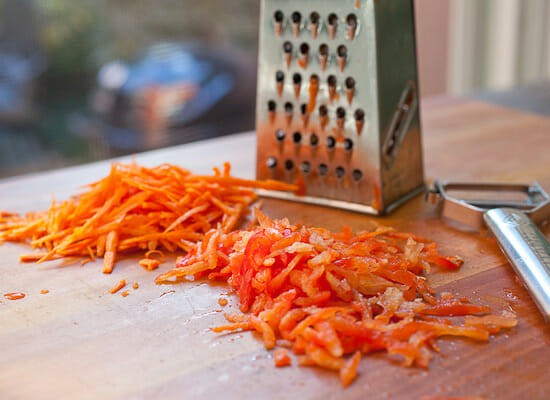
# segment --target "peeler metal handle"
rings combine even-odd
[[[508,208],[496,208],[485,212],[483,216],[486,224],[491,230],[515,271],[529,291],[533,299],[546,321],[550,323],[550,245],[544,236],[537,227],[525,213],[516,209]]]

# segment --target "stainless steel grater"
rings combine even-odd
[[[303,195],[280,193],[264,193],[272,196],[337,207],[374,214],[384,214],[424,189],[419,112],[413,0],[262,0],[260,24],[259,68],[257,102],[257,178],[274,179],[287,182],[298,182],[305,188]]]

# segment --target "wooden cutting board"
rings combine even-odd
[[[440,221],[433,208],[418,197],[387,217],[374,219],[378,223],[426,236],[438,242],[443,253],[461,255],[466,263],[459,272],[433,274],[429,279],[433,286],[499,309],[512,309],[518,314],[519,326],[482,344],[461,340],[440,340],[441,354],[435,357],[428,370],[404,367],[380,354],[362,358],[358,379],[347,389],[342,389],[336,374],[313,368],[290,367],[278,370],[259,339],[249,332],[224,335],[214,334],[208,329],[224,322],[223,309],[216,303],[220,295],[227,295],[231,302],[225,309],[235,309],[236,305],[226,286],[197,282],[168,286],[154,285],[155,272],[147,272],[136,264],[137,257],[120,260],[112,275],[102,275],[100,263],[90,263],[83,267],[79,263],[53,262],[39,266],[18,264],[18,255],[29,250],[13,243],[0,246],[0,293],[25,292],[26,298],[12,302],[0,296],[0,399],[118,399],[200,399],[213,398],[236,399],[325,399],[330,398],[421,399],[427,396],[480,396],[487,399],[546,399],[550,397],[550,332],[493,240],[472,232],[463,232]],[[422,110],[426,175],[430,179],[520,182],[537,180],[550,191],[550,119],[474,102],[442,99],[426,103]],[[76,192],[80,186],[107,174],[109,162],[98,163],[0,181],[0,209],[22,212],[48,208],[53,193],[60,200]],[[232,163],[236,176],[254,176],[255,135],[248,133],[136,155],[137,161],[148,166],[168,161],[204,174],[227,159]],[[347,225],[360,230],[372,221],[373,217],[326,208],[265,199],[264,210],[272,218],[287,217],[293,222],[322,226],[335,230]],[[122,278],[140,285],[127,298],[107,292]],[[550,228],[543,231],[550,238]],[[169,269],[173,259],[163,267]]]

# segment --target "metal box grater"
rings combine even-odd
[[[388,212],[424,189],[419,112],[413,0],[262,0],[260,24],[259,68],[257,102],[257,178],[301,183],[305,190],[303,195],[280,193],[262,193],[267,195],[375,214]]]

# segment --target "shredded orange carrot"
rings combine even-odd
[[[161,263],[164,263],[165,261],[165,256],[163,252],[159,250],[150,250],[145,254],[145,258],[149,259],[153,259],[157,260]]]
[[[286,349],[284,348],[276,348],[273,353],[273,357],[274,363],[276,367],[283,367],[291,365],[292,362],[290,357]]]
[[[126,291],[121,292],[121,296],[123,297],[127,297],[129,294],[129,290],[124,290]]]
[[[146,259],[148,258],[138,261],[139,265],[150,271],[157,269],[159,267],[160,263],[158,260],[150,259]]]
[[[110,293],[113,294],[114,294],[126,286],[126,280],[122,279],[111,289],[110,288]]]
[[[219,228],[205,233],[204,238],[193,246],[185,256],[178,258],[176,268],[157,276],[156,283],[170,283],[203,277],[227,281],[238,294],[242,315],[226,314],[228,324],[214,328],[215,332],[250,330],[258,332],[262,337],[266,348],[271,349],[283,342],[296,354],[300,365],[315,365],[339,372],[342,385],[347,386],[355,379],[362,354],[382,351],[401,358],[404,366],[416,365],[427,368],[436,347],[434,340],[443,336],[455,336],[484,341],[501,329],[514,327],[517,321],[512,313],[494,317],[488,307],[471,303],[448,292],[438,296],[428,284],[424,275],[434,267],[444,270],[460,268],[462,262],[459,258],[440,255],[434,243],[407,233],[396,232],[390,228],[379,228],[371,232],[352,232],[348,227],[336,234],[323,229],[291,225],[288,220],[271,220],[257,209],[258,227],[228,233]],[[457,321],[447,317],[467,316]]]
[[[103,273],[111,273],[114,265],[118,243],[118,235],[117,231],[113,230],[108,233],[106,239],[106,244],[104,258]]]
[[[139,286],[138,282],[134,282],[132,286],[134,290],[136,290],[140,287]]]
[[[257,199],[255,188],[290,191],[297,190],[297,186],[273,181],[258,181],[232,177],[229,163],[224,164],[223,171],[215,167],[213,176],[194,175],[189,171],[167,163],[150,169],[134,163],[127,164],[113,163],[108,176],[88,186],[83,193],[62,202],[53,201],[49,209],[42,212],[30,212],[23,216],[0,210],[0,242],[24,242],[42,251],[20,257],[21,262],[42,262],[64,257],[85,257],[84,264],[98,257],[103,258],[103,273],[111,273],[119,254],[146,250],[145,259],[157,262],[146,261],[143,267],[152,270],[164,261],[164,252],[188,251],[195,242],[202,239],[204,234],[219,225],[224,233],[230,232],[247,212],[251,203]]]
[[[48,294],[49,292],[49,290],[48,289],[44,289],[40,291],[40,294]]]
[[[223,307],[224,305],[225,307],[228,303],[228,300],[226,298],[220,297],[218,300],[218,304]]]

